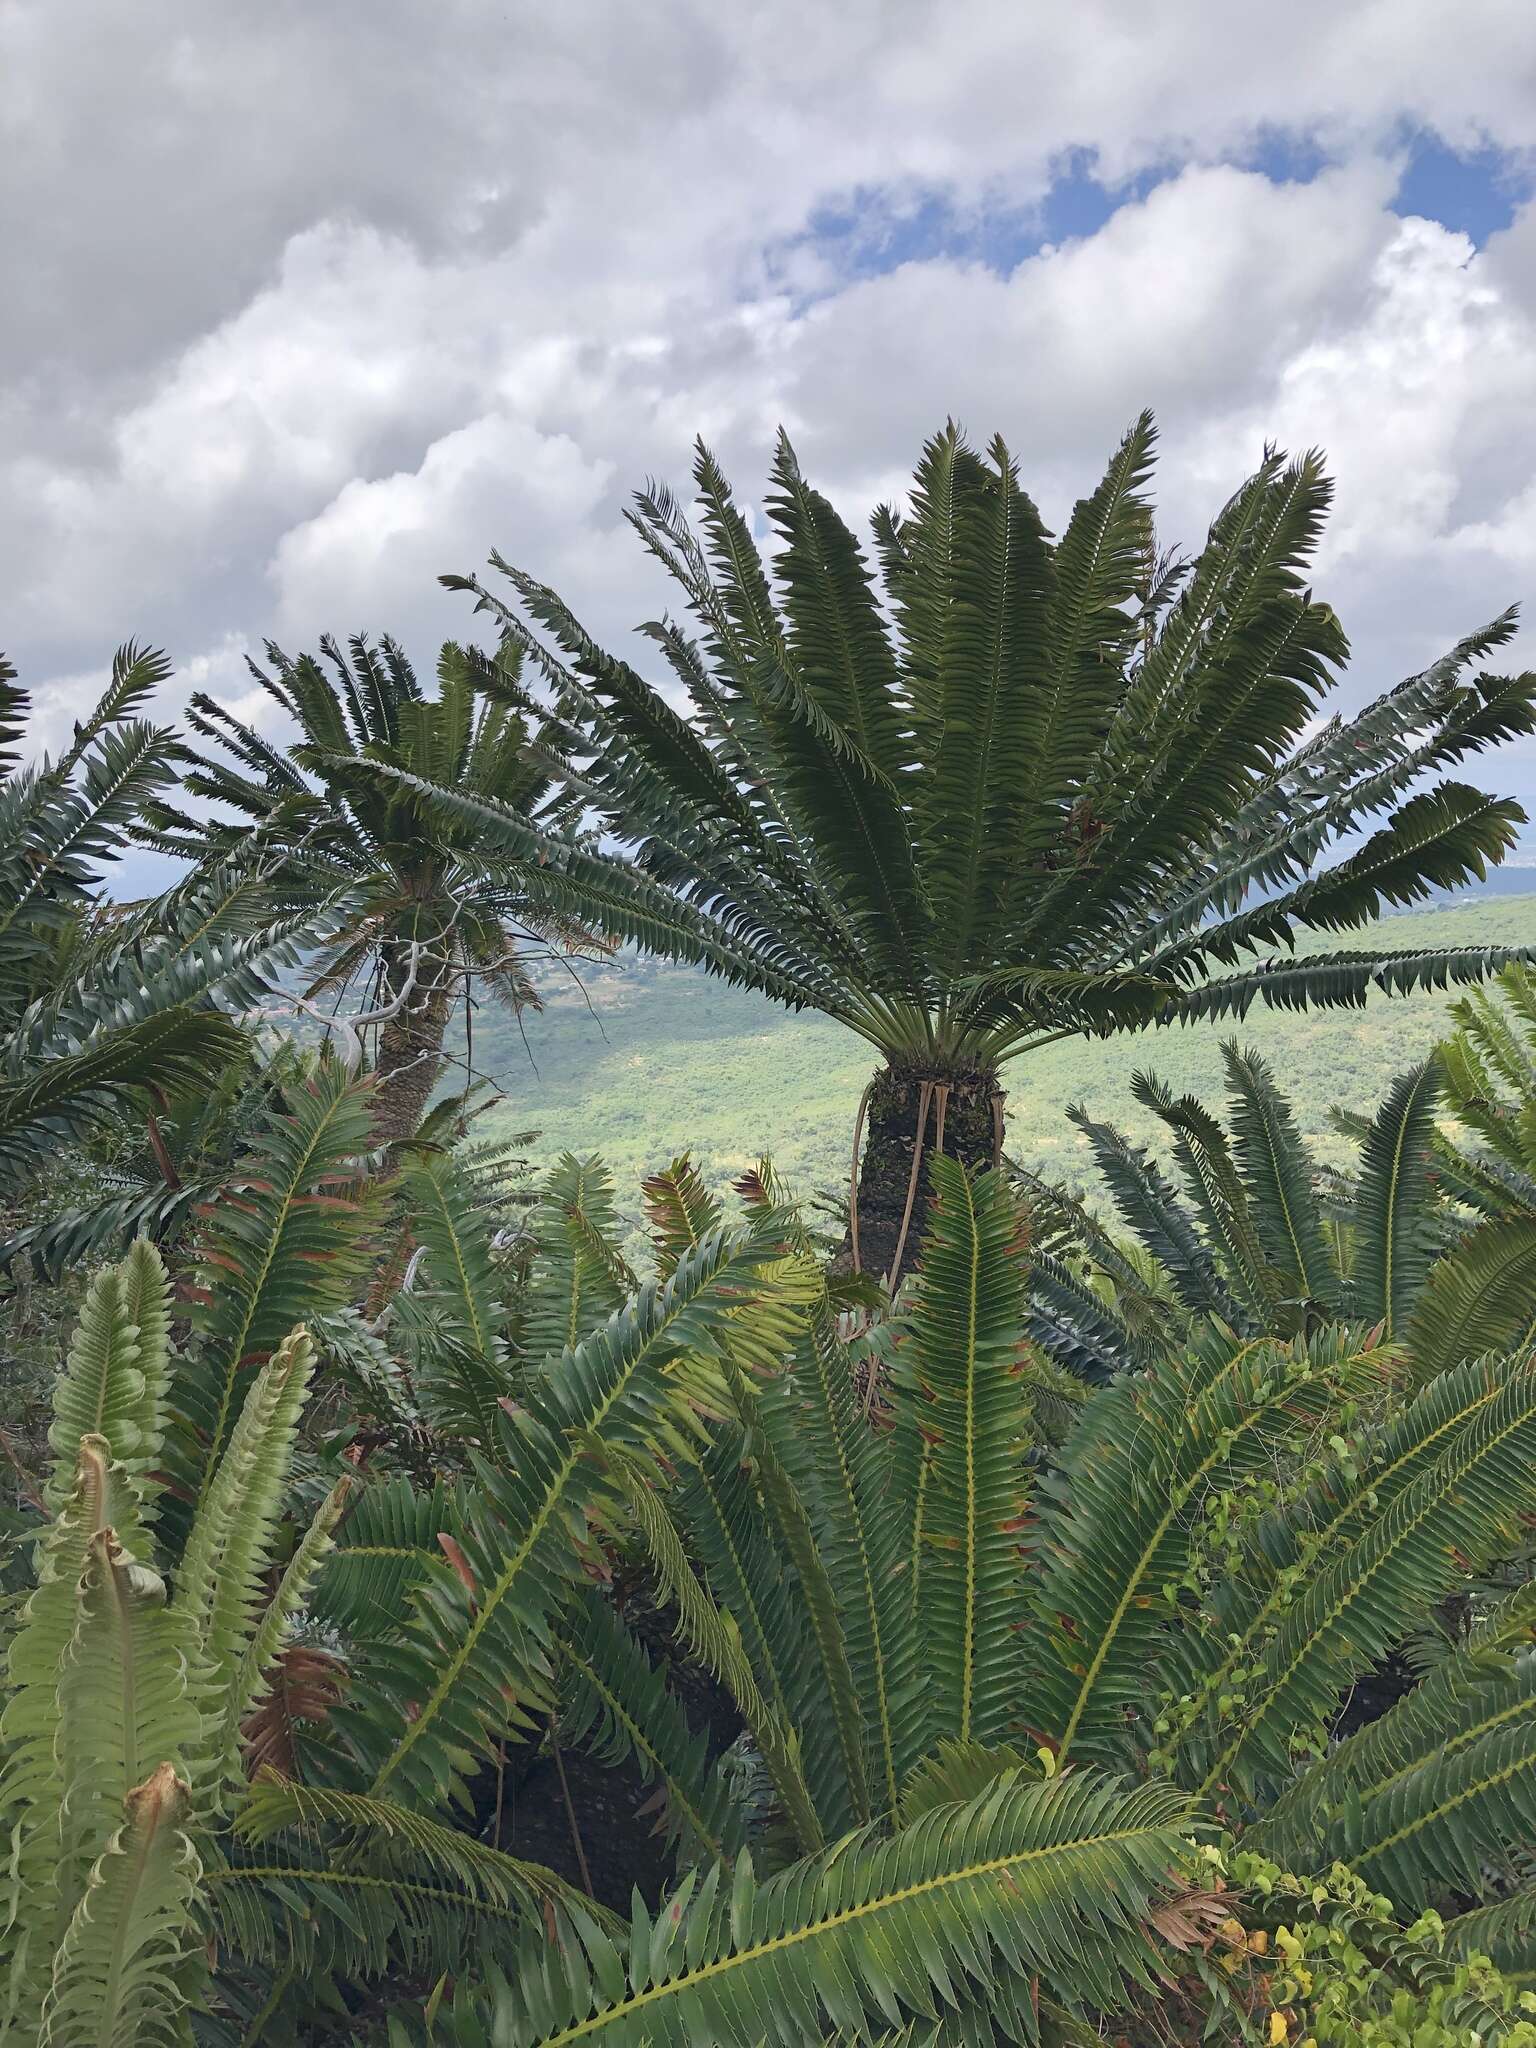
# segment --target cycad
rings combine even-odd
[[[649,1187],[663,1275],[607,1320],[600,1300],[570,1289],[572,1346],[519,1376],[514,1414],[501,1413],[472,1487],[420,1514],[395,1490],[339,1539],[316,1605],[368,1639],[347,1704],[332,1713],[317,1754],[340,1788],[402,1816],[431,1814],[502,1741],[541,1737],[553,1709],[564,1741],[633,1762],[656,1790],[668,1840],[695,1874],[661,1912],[622,1932],[569,1898],[557,1910],[558,1940],[473,1972],[465,1998],[496,1982],[499,2039],[561,2039],[589,2013],[613,2040],[720,2038],[818,2039],[827,2020],[861,2032],[954,2000],[1025,2014],[1053,1990],[1113,2008],[1164,1954],[1151,1919],[1190,1869],[1183,1796],[1169,1787],[1130,1792],[1089,1773],[1057,1786],[997,1763],[979,1792],[932,1786],[898,1815],[894,1800],[929,1741],[962,1724],[974,1741],[997,1732],[1003,1711],[995,1676],[1019,1605],[997,1576],[1017,1537],[992,1527],[993,1484],[976,1495],[970,1524],[987,1551],[986,1603],[960,1601],[954,1656],[925,1710],[913,1654],[898,1516],[882,1515],[891,1446],[865,1422],[797,1223],[754,1182],[746,1230],[727,1227],[682,1161]],[[687,1647],[735,1692],[782,1818],[765,1836],[734,1803],[646,1649],[591,1584],[593,1529],[649,1561]],[[987,1315],[991,1415],[1016,1484],[1019,1417],[996,1408],[1011,1381],[996,1340],[1018,1279],[1004,1260]],[[989,1259],[1010,1248],[1016,1213],[984,1187]],[[986,1641],[985,1682],[969,1687],[963,1630]],[[413,1596],[401,1612],[399,1555],[416,1543]],[[809,1859],[775,1872],[783,1824]],[[950,1513],[945,1481],[929,1490],[938,1516]],[[932,1597],[935,1614],[955,1605],[948,1585]],[[732,1579],[729,1557],[751,1558],[745,1578]]]
[[[1528,1967],[1531,1913],[1517,1874],[1536,1804],[1530,1592],[1473,1596],[1465,1638],[1388,1715],[1339,1746],[1328,1741],[1342,1699],[1371,1663],[1506,1549],[1536,1503],[1536,1373],[1525,1358],[1476,1357],[1405,1397],[1402,1352],[1359,1322],[1247,1337],[1217,1323],[1090,1398],[1059,1452],[1042,1456],[1026,1330],[1030,1245],[1006,1177],[933,1161],[937,1202],[908,1310],[881,1351],[850,1352],[800,1223],[765,1170],[742,1182],[746,1224],[730,1229],[684,1160],[648,1184],[659,1277],[613,1311],[591,1277],[604,1202],[592,1169],[557,1179],[542,1224],[557,1246],[579,1197],[586,1221],[539,1283],[566,1341],[545,1360],[480,1349],[512,1391],[479,1418],[468,1480],[419,1494],[397,1479],[348,1499],[305,1454],[314,1519],[284,1519],[284,1480],[315,1354],[276,1321],[333,1307],[362,1223],[323,1181],[368,1119],[358,1088],[318,1070],[314,1105],[281,1134],[250,1208],[211,1222],[202,1281],[231,1290],[227,1313],[202,1303],[200,1355],[169,1371],[167,1283],[148,1246],[97,1281],[58,1395],[41,1582],[13,1648],[4,1794],[14,1862],[5,1936],[15,2039],[169,2039],[189,1998],[258,2041],[342,2008],[382,2013],[430,1996],[434,2038],[453,2041],[1077,2041],[1165,2005],[1216,2023],[1265,2007],[1265,1963],[1244,1945],[1230,1977],[1202,1959],[1219,1925],[1336,1910],[1343,1858],[1400,1909],[1369,1933],[1378,1987],[1408,1986],[1498,2039],[1498,2009],[1457,1975],[1461,1954],[1493,1945],[1513,1969]],[[470,1818],[476,1778],[555,1721],[563,1741],[632,1760],[658,1792],[676,1889],[626,1926],[505,1850]],[[760,1791],[740,1804],[650,1654],[600,1587],[614,1558],[646,1566],[685,1646],[735,1699]],[[245,1788],[241,1726],[283,1657],[306,1642],[332,1659],[336,1679],[309,1726],[279,1748],[290,1775]],[[199,1436],[212,1451],[191,1521],[158,1491],[189,1370],[239,1419]],[[495,1316],[471,1261],[443,1311],[457,1342]],[[1300,1875],[1271,1901],[1243,1889],[1254,1850]],[[429,1257],[448,1275],[466,1218],[451,1195]],[[1406,1931],[1420,1907],[1471,1904],[1443,1941]],[[1219,1841],[1233,1881],[1218,1893],[1195,1837]],[[321,1200],[305,1207],[289,1151],[321,1176]]]
[[[1460,1129],[1436,1132],[1433,1171],[1463,1230],[1452,1257],[1433,1275],[1420,1320],[1419,1343],[1431,1365],[1460,1349],[1502,1340],[1513,1330],[1526,1345],[1536,1341],[1536,976],[1516,962],[1501,973],[1497,986],[1460,1002],[1453,1013],[1457,1028],[1438,1050],[1445,1079],[1444,1104]]]
[[[167,1460],[179,1494],[205,1501],[215,1467],[247,1396],[247,1387],[289,1329],[346,1307],[366,1270],[384,1191],[360,1171],[370,1135],[370,1093],[331,1058],[310,1056],[244,1157],[236,1161],[203,1215],[193,1249],[187,1289],[195,1350],[173,1383]]]
[[[1064,1362],[1091,1360],[1103,1375],[1171,1343],[1175,1349],[1192,1322],[1215,1315],[1243,1333],[1291,1333],[1343,1315],[1374,1324],[1405,1346],[1415,1376],[1424,1380],[1492,1347],[1518,1348],[1533,1322],[1528,1280],[1536,1257],[1536,1211],[1524,1208],[1515,1170],[1469,1152],[1440,1130],[1436,1114],[1447,1100],[1446,1061],[1462,1060],[1449,1100],[1480,1113],[1458,1089],[1474,1087],[1471,1046],[1463,1040],[1398,1075],[1373,1117],[1340,1117],[1341,1126],[1361,1147],[1353,1173],[1324,1169],[1303,1143],[1293,1108],[1259,1053],[1230,1043],[1222,1049],[1228,1084],[1227,1123],[1192,1096],[1178,1097],[1152,1073],[1132,1076],[1133,1093],[1168,1131],[1175,1177],[1116,1128],[1074,1109],[1118,1218],[1152,1263],[1153,1284],[1100,1225],[1080,1211],[1070,1216],[1061,1242],[1035,1263],[1033,1325],[1040,1341]],[[1517,1119],[1508,1111],[1499,1123],[1507,1150]],[[1495,1015],[1486,997],[1463,1016]]]
[[[193,694],[187,716],[195,733],[214,748],[185,775],[186,790],[221,807],[211,820],[162,800],[151,807],[147,843],[193,860],[260,860],[275,899],[294,913],[312,912],[340,894],[348,907],[311,977],[310,996],[330,995],[339,1010],[350,990],[361,990],[363,1013],[377,1013],[375,1124],[382,1140],[413,1137],[442,1070],[444,1041],[453,1007],[473,983],[516,1010],[538,1003],[525,944],[584,937],[571,924],[545,914],[526,884],[523,861],[462,825],[446,799],[452,790],[558,833],[569,817],[570,801],[553,783],[560,729],[538,713],[520,684],[515,653],[495,660],[448,643],[439,653],[436,695],[429,695],[398,645],[356,637],[345,654],[327,637],[318,660],[267,648],[271,673],[251,665],[260,685],[299,729],[294,745],[281,748],[203,693]],[[377,763],[410,782],[380,780],[368,770]]]
[[[546,1492],[542,1389],[516,1486],[495,1482],[510,1511],[495,1549],[477,1524],[463,1577],[421,1553],[416,1609],[389,1660],[437,1721],[401,1760],[368,1743],[393,1796],[419,1807],[455,1753],[489,1741],[494,1684],[550,1667],[569,1739],[630,1759],[654,1786],[682,1877],[675,1895],[617,1936],[575,1911],[559,1940],[460,1988],[434,2024],[466,2042],[769,2040],[1074,2041],[1168,2001],[1215,2024],[1230,1981],[1229,2024],[1266,2004],[1258,1944],[1235,1955],[1236,1975],[1190,1964],[1232,1914],[1270,1929],[1296,1915],[1354,1912],[1334,1866],[1345,1858],[1400,1909],[1372,1926],[1370,1999],[1424,1995],[1500,2034],[1497,2009],[1456,1975],[1488,1917],[1511,1968],[1528,1967],[1530,1912],[1510,1888],[1536,1796],[1536,1686],[1528,1666],[1529,1594],[1473,1603],[1475,1626],[1437,1670],[1361,1737],[1331,1749],[1330,1731],[1355,1680],[1504,1546],[1536,1502],[1536,1376],[1524,1358],[1481,1357],[1405,1397],[1402,1353],[1359,1322],[1246,1338],[1213,1324],[1159,1365],[1092,1396],[1057,1459],[1038,1458],[1023,1330],[1028,1250],[1005,1178],[936,1161],[933,1222],[895,1358],[867,1416],[825,1295],[813,1291],[794,1319],[760,1318],[739,1286],[716,1293],[690,1327],[703,1432],[690,1454],[683,1416],[647,1402],[625,1426],[582,1427],[591,1469],[563,1468],[562,1497],[650,1566],[686,1646],[733,1694],[771,1790],[772,1821],[722,1808],[722,1784],[654,1663],[592,1589],[533,1565],[530,1509]],[[717,1213],[679,1162],[651,1185],[661,1264],[689,1294],[717,1254]],[[1219,1832],[1232,1870],[1257,1851],[1299,1875],[1272,1897],[1203,1891],[1191,1828]],[[597,1328],[561,1364],[587,1414],[617,1339]],[[1424,1904],[1449,1909],[1487,1901],[1443,1939],[1406,1931]],[[793,1255],[799,1226],[764,1208],[756,1223]]]
[[[38,1583],[9,1647],[9,1696],[1,1723],[9,1876],[0,1932],[5,1984],[0,2040],[128,2044],[182,2038],[182,2008],[198,1998],[206,1967],[198,1931],[198,1899],[211,1842],[240,1771],[241,1722],[261,1698],[288,1620],[302,1602],[346,1495],[333,1493],[298,1546],[270,1605],[259,1597],[296,1428],[314,1367],[314,1349],[301,1329],[276,1348],[254,1383],[179,1561],[167,1556],[156,1533],[157,1468],[166,1418],[170,1292],[158,1255],[142,1242],[93,1283],[56,1397],[51,1443],[57,1462],[47,1491],[54,1518],[40,1545]]]
[[[261,984],[263,970],[285,965],[287,932],[268,923],[250,879],[214,873],[153,903],[109,913],[99,901],[103,870],[120,854],[132,826],[175,779],[181,754],[175,735],[134,716],[170,672],[161,655],[126,645],[115,656],[108,690],[58,758],[18,767],[18,743],[30,701],[0,657],[0,1185],[22,1182],[58,1145],[82,1142],[116,1119],[204,1083],[244,1050],[243,1033],[213,998],[239,1005]]]
[[[206,1237],[193,1351],[170,1356],[171,1289],[158,1253],[144,1241],[92,1283],[56,1397],[37,1586],[9,1642],[6,1704],[0,1722],[0,1822],[8,1847],[0,1907],[0,2041],[66,2048],[184,2040],[189,2009],[222,2026],[321,2006],[344,1984],[398,1980],[401,1995],[475,1955],[511,1961],[521,1927],[560,1899],[559,1879],[390,1801],[278,1782],[247,1786],[248,1771],[294,1763],[292,1674],[307,1656],[332,1674],[316,1713],[330,1713],[347,1672],[312,1640],[315,1616],[336,1613],[354,1630],[364,1609],[347,1565],[382,1524],[375,1495],[347,1532],[348,1550],[327,1560],[358,1483],[350,1468],[329,1468],[297,1439],[320,1355],[306,1328],[277,1333],[284,1312],[324,1323],[356,1232],[345,1202],[290,1182],[251,1190],[240,1221]],[[368,1128],[355,1083],[335,1102],[323,1094],[285,1136],[315,1156]],[[387,1693],[375,1710],[398,1733],[403,1718]],[[305,1509],[290,1481],[303,1468]],[[379,1586],[377,1543],[368,1585]]]
[[[905,513],[876,512],[874,562],[780,440],[766,505],[776,544],[767,563],[716,462],[701,446],[695,466],[702,534],[662,488],[638,494],[630,521],[679,585],[698,637],[668,618],[644,628],[690,710],[596,645],[552,589],[495,556],[522,609],[470,577],[443,580],[474,595],[548,684],[578,768],[570,787],[634,853],[635,867],[549,848],[529,888],[614,934],[835,1017],[877,1048],[852,1251],[874,1272],[897,1274],[922,1232],[924,1147],[987,1163],[1000,1148],[1003,1063],[1063,1034],[1243,1013],[1256,1001],[1299,1009],[1482,976],[1504,956],[1486,947],[1285,957],[1298,930],[1345,931],[1499,860],[1523,814],[1456,780],[1409,795],[1423,776],[1532,726],[1535,679],[1474,672],[1515,630],[1507,615],[1349,720],[1306,734],[1348,648],[1338,621],[1303,583],[1331,494],[1317,455],[1289,463],[1273,451],[1216,518],[1201,556],[1173,573],[1157,570],[1147,494],[1155,431],[1144,415],[1055,540],[1046,531],[1000,439],[980,458],[952,425],[926,445]],[[526,858],[538,847],[522,819],[479,790],[438,790],[399,764],[374,771],[416,793],[435,820]],[[1333,866],[1318,863],[1375,819],[1378,829]]]
[[[1407,1699],[1366,1733],[1330,1753],[1328,1728],[1360,1672],[1501,1551],[1536,1500],[1536,1378],[1524,1360],[1474,1359],[1403,1401],[1401,1355],[1357,1324],[1246,1338],[1214,1324],[1159,1366],[1091,1397],[1059,1454],[1042,1460],[1024,1331],[1030,1250],[1006,1179],[936,1160],[933,1221],[914,1295],[875,1383],[846,1347],[800,1226],[766,1172],[743,1182],[748,1222],[732,1231],[682,1160],[649,1184],[661,1276],[613,1313],[564,1260],[566,1346],[543,1362],[482,1352],[513,1388],[480,1422],[471,1478],[451,1489],[368,1488],[339,1529],[333,1494],[309,1536],[291,1527],[277,1600],[260,1598],[308,1346],[296,1339],[259,1367],[183,1544],[152,1559],[172,1593],[116,1642],[143,1640],[154,1679],[133,1692],[154,1733],[102,1772],[72,1802],[68,1853],[56,1854],[50,1774],[69,1769],[81,1716],[110,1714],[112,1658],[66,1703],[51,1629],[81,1632],[60,1605],[136,1588],[162,1455],[164,1287],[147,1247],[98,1285],[60,1399],[54,1447],[67,1466],[83,1437],[86,1491],[55,1485],[50,1561],[14,1666],[7,1795],[21,1812],[27,1926],[59,1927],[101,1837],[88,1932],[117,1908],[125,1847],[143,1846],[145,1965],[123,1991],[140,2036],[206,1966],[208,1927],[221,1963],[211,2002],[260,2035],[327,2006],[411,2002],[447,1974],[456,1987],[432,2024],[468,2042],[888,2039],[1068,2041],[1170,1995],[1194,2010],[1226,1981],[1180,1959],[1222,1920],[1279,1914],[1240,1886],[1211,1897],[1191,1828],[1264,1850],[1329,1898],[1333,1859],[1346,1857],[1402,1907],[1480,1901],[1442,1946],[1378,1927],[1383,1979],[1455,1993],[1457,1957],[1484,1929],[1517,1968],[1531,1917],[1502,1874],[1528,1833],[1536,1786],[1528,1596],[1474,1601],[1474,1629]],[[680,1886],[660,1910],[637,1905],[628,1929],[450,1815],[510,1742],[544,1739],[554,1715],[563,1741],[632,1760],[656,1789]],[[739,1805],[644,1644],[598,1586],[613,1555],[646,1564],[686,1647],[734,1697],[761,1790]],[[243,1792],[234,1760],[241,1716],[304,1609],[338,1674],[314,1724],[286,1745],[291,1777]],[[255,1296],[233,1289],[233,1323],[255,1333],[284,1300],[306,1313],[330,1300],[325,1263],[287,1257],[265,1222],[233,1258],[273,1272]],[[52,1982],[61,2045],[101,1984],[78,1941]],[[194,1724],[183,1704],[223,1642],[237,1644]],[[1263,1999],[1262,1964],[1240,1961],[1236,2010]],[[483,1319],[470,1272],[456,1327]],[[240,1358],[214,1317],[204,1354]]]

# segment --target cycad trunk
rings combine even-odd
[[[452,1005],[453,977],[450,968],[421,966],[399,1012],[381,1026],[375,1064],[374,1126],[376,1139],[382,1146],[400,1143],[416,1135],[443,1066],[443,1046]],[[398,996],[409,975],[408,954],[386,956],[383,994],[386,1002]]]
[[[866,1109],[864,1142],[857,1194],[857,1259],[862,1270],[897,1283],[914,1263],[925,1229],[929,1202],[927,1162],[937,1150],[972,1167],[994,1165],[1001,1151],[1004,1095],[994,1069],[963,1068],[942,1072],[889,1064],[875,1075]]]

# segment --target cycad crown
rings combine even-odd
[[[333,901],[346,906],[309,974],[309,998],[327,993],[338,1009],[350,989],[361,989],[363,1012],[378,1012],[376,1124],[380,1137],[393,1141],[415,1135],[442,1069],[444,1039],[454,1002],[473,980],[515,1010],[538,1004],[523,941],[588,941],[585,931],[542,912],[524,884],[522,861],[483,841],[451,810],[449,791],[493,804],[555,836],[570,825],[574,801],[553,780],[563,741],[559,723],[541,714],[519,682],[520,658],[510,647],[495,658],[449,643],[438,654],[435,695],[428,693],[398,644],[355,636],[345,653],[327,636],[319,660],[267,646],[270,671],[250,664],[257,681],[299,732],[286,751],[204,693],[194,693],[187,712],[193,731],[216,750],[194,760],[183,786],[220,807],[211,820],[162,799],[151,805],[141,839],[201,864],[220,859],[259,864],[272,897],[292,914],[311,914]],[[378,779],[375,765],[411,782]]]
[[[444,577],[491,613],[551,690],[586,801],[639,864],[550,855],[529,886],[620,937],[835,1016],[878,1048],[859,1205],[864,1263],[894,1273],[919,1235],[926,1194],[914,1147],[990,1161],[1001,1137],[1000,1064],[1062,1032],[1123,1030],[1166,1018],[1242,1015],[1255,1000],[1297,1008],[1480,976],[1498,961],[1488,949],[1279,958],[1299,929],[1347,930],[1500,859],[1523,813],[1456,780],[1409,795],[1423,776],[1532,726],[1536,680],[1469,673],[1514,631],[1508,614],[1355,716],[1304,736],[1348,648],[1338,621],[1303,581],[1331,495],[1319,455],[1290,462],[1273,450],[1220,513],[1197,560],[1171,565],[1156,549],[1147,492],[1155,435],[1143,415],[1057,539],[1048,534],[1001,439],[980,457],[952,424],[926,445],[905,512],[876,512],[874,563],[781,438],[765,503],[778,542],[768,565],[715,460],[701,445],[695,465],[701,533],[662,487],[637,495],[630,523],[679,584],[696,632],[664,617],[644,629],[689,703],[686,717],[629,665],[599,648],[552,589],[493,555],[522,605],[515,609],[475,578]],[[481,791],[434,796],[434,810],[524,858],[535,849],[524,822]],[[1378,829],[1331,868],[1319,860],[1376,820]]]
[[[1458,1009],[1463,1028],[1435,1054],[1397,1076],[1372,1118],[1335,1113],[1340,1127],[1361,1145],[1355,1173],[1324,1169],[1303,1144],[1295,1111],[1259,1052],[1230,1043],[1223,1048],[1230,1104],[1227,1126],[1193,1096],[1178,1097],[1150,1072],[1133,1075],[1132,1091],[1169,1132],[1177,1181],[1115,1128],[1073,1107],[1118,1216],[1151,1264],[1146,1271],[1084,1209],[1069,1208],[1062,1239],[1035,1260],[1031,1327],[1042,1345],[1065,1365],[1100,1377],[1185,1339],[1192,1320],[1215,1315],[1242,1332],[1290,1334],[1341,1316],[1357,1318],[1403,1344],[1419,1381],[1492,1349],[1528,1349],[1536,1322],[1536,1160],[1530,1142],[1536,1073],[1520,1040],[1532,1001],[1529,971],[1515,963],[1503,975],[1513,1017],[1481,992]],[[1475,1148],[1436,1123],[1445,1107],[1484,1140]],[[1060,1197],[1040,1190],[1047,1208]]]
[[[0,656],[0,1189],[34,1175],[60,1147],[89,1140],[114,1119],[202,1085],[245,1051],[245,1035],[215,1003],[237,1008],[253,1002],[273,974],[293,964],[295,924],[274,915],[251,872],[214,865],[154,901],[105,907],[100,900],[104,872],[122,853],[132,829],[175,778],[182,750],[175,733],[135,715],[171,673],[163,655],[128,644],[114,656],[109,687],[58,757],[20,767],[18,745],[31,701]],[[20,1248],[0,1244],[0,1266]]]

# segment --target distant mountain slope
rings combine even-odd
[[[875,1063],[871,1049],[828,1019],[792,1013],[694,970],[629,958],[613,966],[581,970],[586,994],[561,970],[540,970],[548,1007],[523,1019],[526,1050],[516,1020],[482,1008],[475,1027],[476,1065],[495,1074],[508,1099],[494,1112],[502,1131],[537,1130],[530,1156],[545,1160],[565,1149],[600,1152],[614,1169],[625,1211],[637,1212],[639,1179],[677,1152],[689,1148],[712,1180],[723,1185],[766,1150],[800,1189],[847,1187],[854,1109]],[[1090,1180],[1083,1144],[1063,1112],[1076,1099],[1145,1139],[1153,1129],[1129,1093],[1134,1069],[1151,1066],[1178,1087],[1214,1098],[1221,1092],[1219,1043],[1233,1034],[1260,1047],[1297,1101],[1304,1128],[1342,1163],[1349,1149],[1328,1132],[1328,1110],[1336,1102],[1361,1110],[1375,1103],[1393,1074],[1425,1053],[1445,1029],[1448,996],[1423,995],[1395,1001],[1373,998],[1366,1010],[1297,1016],[1256,1008],[1242,1026],[1170,1028],[1112,1041],[1071,1041],[1022,1058],[1006,1069],[1009,1150],[1039,1171],[1085,1188]],[[1527,893],[1466,897],[1457,907],[1404,914],[1388,924],[1392,946],[1536,943],[1536,870],[1514,870],[1527,878]],[[1320,937],[1307,950],[1338,949],[1351,941]],[[1382,943],[1367,933],[1355,945]]]

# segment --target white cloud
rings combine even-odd
[[[952,411],[980,435],[1003,429],[1050,518],[1090,484],[1128,418],[1151,402],[1164,425],[1163,507],[1169,533],[1189,542],[1269,437],[1328,446],[1341,491],[1321,579],[1354,633],[1371,687],[1536,583],[1536,208],[1476,256],[1463,237],[1389,212],[1405,124],[1514,151],[1536,149],[1536,17],[1520,1],[1298,0],[1284,22],[1208,0],[1154,10],[1110,0],[1064,9],[800,0],[766,13],[673,0],[639,12],[596,0],[507,19],[481,0],[380,0],[367,19],[281,0],[257,21],[239,6],[66,9],[25,0],[0,12],[0,142],[28,171],[0,192],[15,291],[0,350],[15,372],[1,398],[0,543],[12,572],[8,643],[46,694],[39,725],[54,731],[113,642],[131,633],[167,642],[182,668],[170,706],[199,684],[238,696],[244,646],[366,626],[418,640],[473,630],[466,604],[435,589],[440,570],[475,567],[493,545],[555,582],[598,630],[617,633],[668,600],[619,517],[624,490],[654,471],[681,482],[699,430],[754,497],[782,418],[811,470],[852,513],[901,488],[921,437]],[[937,193],[958,222],[1028,217],[1064,149],[1094,151],[1107,177],[1170,166],[1178,172],[1087,237],[1028,255],[1008,274],[940,253],[856,278],[838,241],[813,232],[822,208],[894,219]],[[1280,127],[1338,158],[1309,184],[1232,166]],[[153,58],[155,92],[124,120],[122,83]]]
[[[425,599],[445,568],[478,568],[491,536],[512,560],[533,559],[554,540],[556,553],[571,556],[603,498],[612,465],[588,459],[567,436],[545,436],[506,415],[487,415],[434,440],[415,468],[368,481],[351,480],[316,517],[285,533],[270,565],[280,635],[310,636],[332,619],[375,620],[398,631],[388,615],[395,606]],[[460,601],[452,615],[460,631],[469,631],[467,609]]]

